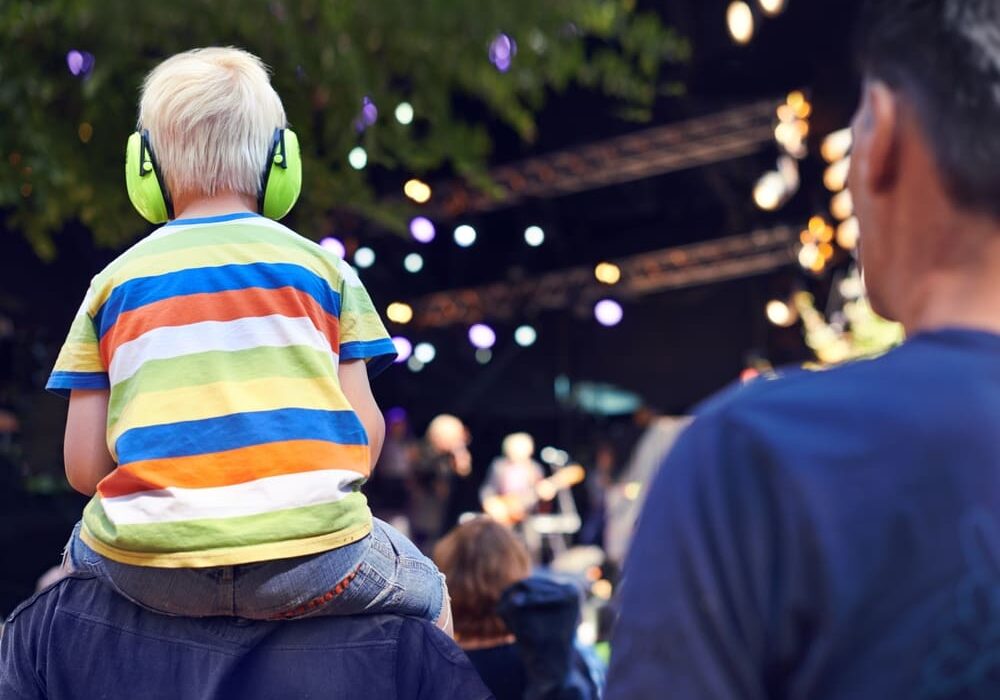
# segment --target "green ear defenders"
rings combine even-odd
[[[298,140],[293,130],[280,128],[275,130],[262,175],[258,195],[258,211],[265,216],[276,220],[284,217],[295,204],[301,191],[302,174],[301,154]],[[127,143],[125,165],[126,186],[130,200],[138,212],[151,223],[161,224],[175,217],[172,202],[164,182],[149,140],[148,130],[132,133]]]

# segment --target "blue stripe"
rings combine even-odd
[[[370,360],[367,366],[369,377],[375,377],[390,366],[397,357],[397,351],[391,340],[387,338],[382,338],[377,340],[367,341],[352,341],[341,343],[339,351],[340,361],[363,359]]]
[[[200,224],[224,222],[248,218],[260,218],[260,215],[252,212],[241,212],[229,214],[196,218],[175,219],[163,225],[167,226]]]
[[[214,453],[262,444],[295,440],[321,440],[344,445],[367,445],[367,435],[357,415],[352,411],[330,411],[296,408],[288,408],[265,411],[242,413],[219,417],[135,428],[125,431],[115,443],[120,465],[143,460],[180,457]]]
[[[164,299],[193,294],[239,290],[254,287],[268,289],[291,287],[308,294],[327,312],[340,318],[340,295],[326,280],[305,268],[292,263],[246,263],[188,269],[147,277],[135,278],[117,286],[93,318],[100,338],[114,325],[120,314]]]
[[[55,371],[50,375],[45,389],[65,398],[69,396],[72,389],[106,389],[110,388],[109,376],[104,372],[89,372]]]

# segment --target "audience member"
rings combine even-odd
[[[649,494],[624,576],[621,616],[614,638],[609,696],[615,700],[662,697],[755,700],[765,698],[1000,698],[1000,370],[1000,7],[998,0],[870,0],[862,16],[860,52],[864,81],[854,132],[849,183],[861,229],[861,261],[874,310],[905,325],[909,340],[883,357],[824,372],[798,372],[778,380],[758,380],[708,402],[664,463]]]

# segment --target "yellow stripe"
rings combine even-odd
[[[120,563],[161,568],[192,568],[233,565],[310,555],[319,553],[347,545],[362,539],[371,532],[371,523],[343,531],[295,540],[237,547],[222,548],[199,552],[141,553],[112,547],[93,538],[85,528],[81,528],[80,536],[86,545],[101,555]]]
[[[105,372],[97,343],[66,342],[61,349],[55,364],[53,371],[92,372]]]
[[[275,377],[241,382],[227,381],[155,392],[139,393],[128,403],[114,426],[109,426],[109,443],[114,444],[127,429],[210,418],[240,413],[273,410],[292,407],[333,411],[352,409],[334,377],[298,378]]]

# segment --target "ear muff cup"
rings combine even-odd
[[[149,142],[148,131],[134,132],[129,138],[126,146],[125,177],[129,199],[138,212],[148,221],[155,224],[161,224],[173,217],[172,203],[162,181],[159,168]]]
[[[263,174],[258,199],[258,209],[260,213],[269,218],[276,220],[283,218],[293,207],[300,195],[302,182],[302,165],[300,148],[296,134],[291,129],[276,129]]]

